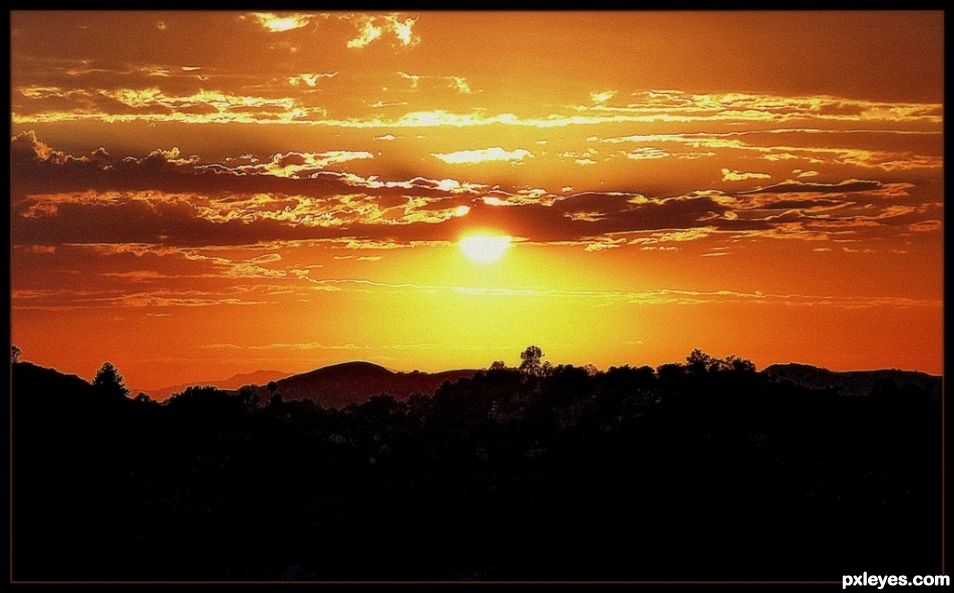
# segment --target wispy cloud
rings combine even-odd
[[[299,86],[316,87],[319,81],[324,78],[334,78],[337,74],[336,70],[335,72],[317,73],[304,73],[293,76],[287,78],[288,83],[293,86]]]
[[[396,118],[364,117],[329,119],[320,111],[305,109],[296,117],[248,117],[248,122],[365,128],[389,127],[474,126],[505,125],[546,129],[573,126],[595,126],[609,124],[726,122],[772,124],[795,122],[800,125],[842,123],[868,126],[875,124],[942,124],[941,105],[934,103],[910,103],[902,104],[854,100],[836,97],[811,98],[746,95],[729,99],[725,96],[678,95],[664,101],[646,99],[627,108],[611,108],[604,105],[578,106],[568,111],[527,116],[506,112],[493,114],[483,110],[455,113],[446,110],[412,111]],[[196,113],[180,108],[168,113],[125,113],[110,109],[105,105],[89,104],[79,92],[93,97],[99,89],[73,90],[69,99],[75,104],[69,109],[43,109],[42,105],[14,104],[13,123],[25,123],[93,119],[105,121],[182,121],[201,122],[222,120],[222,115]],[[733,133],[723,134],[693,134],[643,135],[641,141],[660,140],[695,142],[697,146],[720,147],[745,147],[743,142],[732,142]],[[365,47],[383,34],[384,25],[369,17],[364,22],[362,35],[353,40],[355,48]],[[13,89],[23,97],[37,101],[46,98],[40,87],[20,86]],[[461,93],[471,90],[470,84],[459,75],[440,77]],[[141,102],[159,90],[132,88],[118,91]],[[415,85],[423,77],[405,73],[406,77]],[[921,166],[928,166],[935,161],[912,159]],[[776,150],[767,155],[777,158],[782,151]],[[207,91],[212,94],[229,95],[222,91]],[[627,137],[616,141],[633,141],[636,137]],[[193,101],[207,102],[200,96]]]
[[[752,179],[770,179],[772,175],[756,172],[743,172],[727,169],[729,168],[722,168],[722,181],[742,181]]]

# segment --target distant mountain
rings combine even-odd
[[[461,378],[474,376],[477,370],[454,370],[435,373],[415,372],[395,372],[370,362],[357,361],[328,366],[275,381],[277,391],[284,400],[312,400],[329,407],[342,407],[352,403],[361,403],[375,395],[386,394],[403,400],[414,393],[432,394],[444,381],[454,381]],[[267,385],[246,386],[256,391],[259,396],[270,397]]]
[[[135,395],[141,391],[150,395],[153,399],[160,400],[166,399],[172,395],[183,391],[187,388],[194,385],[205,386],[213,386],[224,390],[237,389],[245,385],[254,384],[263,384],[289,375],[290,373],[271,370],[261,370],[253,372],[237,374],[224,380],[196,381],[179,384],[158,389],[131,389],[131,393]]]
[[[811,389],[833,389],[843,394],[857,396],[870,394],[875,384],[882,380],[892,381],[900,387],[905,384],[912,384],[922,388],[936,398],[940,396],[942,378],[921,372],[896,370],[844,371],[834,371],[805,364],[790,363],[770,365],[761,371],[762,375],[775,380],[787,380],[797,385]]]

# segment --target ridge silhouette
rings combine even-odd
[[[13,362],[13,577],[25,580],[241,580],[706,579],[837,580],[840,575],[872,569],[895,574],[939,574],[940,377],[895,370],[842,373],[776,364],[760,372],[742,358],[716,359],[696,350],[682,363],[605,370],[541,363],[542,351],[520,370],[500,364],[404,397],[373,395],[341,406],[293,397],[295,382],[333,377],[344,387],[363,377],[391,380],[401,375],[367,361],[334,365],[267,384],[264,398],[255,390],[193,386],[159,404],[146,397],[118,398],[82,379],[27,362]]]
[[[237,373],[226,379],[185,382],[153,389],[136,389],[132,392],[144,392],[154,399],[163,400],[192,386],[210,386],[222,389],[237,389],[245,385],[264,384],[270,381],[287,377],[292,373],[272,370],[260,370],[247,373]]]
[[[453,381],[474,375],[477,370],[454,370],[431,373],[417,371],[409,372],[395,372],[377,364],[365,361],[354,361],[327,366],[276,380],[269,384],[280,394],[283,400],[311,400],[328,407],[341,407],[355,403],[361,403],[376,395],[389,395],[402,400],[416,393],[430,394],[445,381]],[[252,392],[257,397],[264,397],[271,392],[268,385],[247,385],[236,391]]]

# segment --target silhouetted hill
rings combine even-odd
[[[870,394],[875,386],[880,382],[893,382],[899,387],[909,384],[919,387],[936,399],[940,396],[942,378],[921,372],[890,369],[863,371],[834,371],[805,364],[789,363],[771,365],[760,371],[763,375],[774,380],[787,380],[799,386],[817,390],[832,389],[846,395],[860,396]]]
[[[49,405],[66,404],[77,404],[79,400],[83,402],[93,396],[94,390],[91,384],[85,380],[75,375],[62,373],[54,369],[44,367],[28,362],[12,363],[11,376],[15,394],[18,386],[24,385],[29,386],[29,395],[24,393],[24,397],[43,400],[43,404]]]
[[[675,580],[830,580],[876,568],[880,574],[938,574],[941,485],[941,402],[918,382],[935,385],[939,378],[895,371],[860,372],[873,382],[868,396],[846,396],[833,384],[845,380],[853,393],[863,393],[855,373],[835,373],[811,367],[779,365],[759,374],[750,362],[735,358],[719,360],[694,350],[683,364],[612,368],[604,372],[567,365],[524,369],[494,368],[440,384],[431,396],[370,396],[361,404],[331,407],[379,391],[421,391],[456,373],[396,373],[368,362],[335,365],[277,381],[272,391],[306,394],[298,400],[274,397],[258,402],[247,389],[232,394],[212,387],[188,389],[164,402],[115,397],[115,390],[25,362],[13,365],[12,488],[12,570],[19,580],[266,580],[289,579],[342,580]]]
[[[237,389],[245,385],[254,384],[262,384],[290,375],[286,372],[270,370],[259,370],[249,373],[241,373],[222,380],[200,381],[194,381],[156,389],[131,389],[132,393],[144,392],[157,400],[163,400],[176,393],[180,393],[191,386],[210,386],[222,389]]]
[[[395,372],[373,363],[361,361],[355,361],[328,366],[275,381],[276,391],[285,400],[309,400],[321,403],[324,407],[341,407],[354,403],[362,403],[375,395],[390,395],[400,401],[415,393],[430,395],[445,381],[451,381],[475,375],[476,370],[454,370],[435,373],[415,372]],[[245,387],[254,390],[259,397],[271,396],[266,384]]]

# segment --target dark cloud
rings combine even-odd
[[[238,245],[277,240],[323,239],[344,236],[340,228],[294,225],[268,219],[261,219],[251,223],[238,220],[218,222],[202,218],[192,206],[182,203],[150,205],[136,200],[112,204],[63,204],[58,206],[56,215],[31,218],[18,217],[12,229],[13,244],[108,243],[149,243],[184,246],[221,245]]]
[[[70,156],[43,143],[33,132],[24,132],[12,138],[13,186],[13,240],[16,245],[60,245],[64,243],[150,243],[170,246],[245,245],[273,241],[344,239],[377,242],[454,241],[467,230],[483,227],[536,241],[586,241],[618,234],[709,228],[718,231],[780,231],[792,236],[818,229],[870,229],[913,224],[938,215],[937,209],[926,208],[903,189],[864,179],[836,183],[786,182],[730,196],[712,189],[683,195],[650,197],[634,192],[585,192],[562,197],[539,190],[516,190],[417,177],[404,181],[383,181],[342,172],[312,170],[317,158],[333,153],[277,153],[264,162],[247,156],[208,164],[195,157],[185,157],[176,149],[154,151],[145,156],[116,158],[101,148],[82,156]],[[304,166],[307,176],[286,178],[271,173],[277,168]],[[825,194],[817,198],[773,199],[773,194]],[[454,210],[467,205],[467,214]]]
[[[204,164],[197,158],[181,158],[177,151],[154,151],[145,157],[112,158],[104,151],[80,157],[74,157],[52,149],[38,139],[33,131],[19,133],[11,140],[13,195],[55,193],[92,190],[139,191],[152,190],[170,192],[220,195],[224,193],[269,193],[312,196],[316,197],[364,192],[380,195],[412,195],[426,197],[442,197],[454,194],[440,187],[440,182],[419,177],[406,181],[369,180],[339,172],[315,169],[307,171],[307,176],[281,177],[265,172],[265,165],[252,166],[217,163]],[[280,155],[279,161],[289,164],[306,162],[299,153]]]
[[[814,198],[816,199],[793,200],[789,199],[760,203],[757,208],[765,210],[774,209],[797,209],[820,208],[832,208],[838,206],[846,205],[850,203],[842,200],[829,199],[823,198]]]
[[[304,165],[308,162],[303,155],[293,152],[285,154],[276,154],[272,161],[279,167],[286,167],[292,165]]]
[[[833,184],[795,181],[788,181],[747,191],[737,192],[737,195],[741,195],[765,193],[845,193],[877,190],[886,187],[881,182],[870,180],[856,180],[852,179]]]

